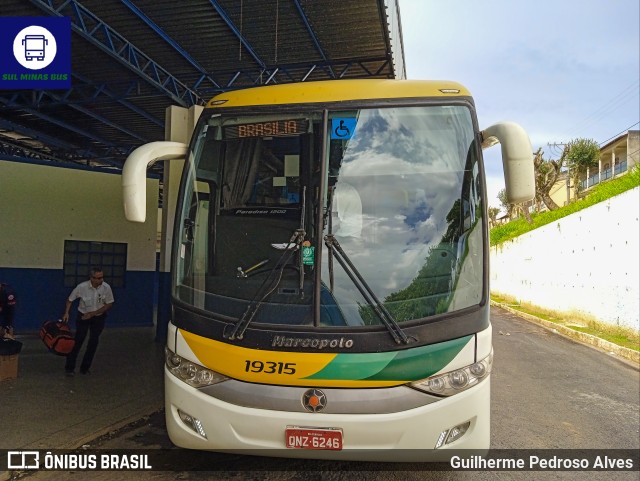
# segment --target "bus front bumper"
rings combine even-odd
[[[250,408],[228,403],[206,394],[183,383],[165,369],[165,408],[167,429],[170,439],[176,446],[193,449],[232,452],[252,455],[328,459],[390,461],[448,461],[455,450],[470,449],[485,451],[489,449],[490,425],[490,378],[486,379],[479,385],[458,394],[424,406],[400,412],[383,414],[332,414],[282,411]],[[337,429],[342,431],[342,450],[301,449],[286,448],[285,430],[292,427],[311,429]],[[450,444],[434,449],[442,433],[467,421],[471,423],[465,434]],[[180,417],[180,412],[198,423],[200,433]]]

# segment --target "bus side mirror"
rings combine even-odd
[[[146,144],[134,150],[128,157],[125,162],[122,173],[123,200],[126,219],[135,222],[144,222],[146,218],[146,171],[148,166],[160,160],[182,159],[186,157],[188,146],[185,144],[177,142],[160,141]]]
[[[533,157],[533,150],[527,132],[519,125],[512,122],[500,122],[489,127],[481,132],[483,149],[493,146],[497,143],[501,144],[506,196],[509,203],[516,204],[525,202],[535,198],[535,181]]]

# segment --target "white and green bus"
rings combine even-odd
[[[486,193],[482,149],[499,142],[502,146],[507,195],[513,203],[532,199],[534,192],[532,149],[527,135],[519,125],[505,122],[480,131],[472,98],[466,88],[453,82],[390,80],[339,80],[258,87],[219,94],[204,108],[189,146],[173,142],[156,142],[137,149],[127,160],[123,174],[125,211],[131,220],[144,220],[146,166],[157,159],[185,158],[173,238],[171,318],[168,330],[165,373],[166,422],[171,441],[179,447],[293,457],[390,460],[429,460],[450,449],[488,449],[490,437],[490,377],[493,356],[489,301],[489,248]]]

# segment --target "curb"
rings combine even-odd
[[[539,325],[547,329],[581,343],[595,348],[610,355],[614,355],[632,364],[636,369],[640,369],[640,352],[627,348],[621,346],[589,334],[574,330],[563,325],[557,324],[538,317],[512,308],[504,304],[491,300],[491,305],[499,307],[521,318]]]
[[[164,407],[163,403],[151,404],[134,412],[128,416],[120,420],[108,425],[106,425],[92,433],[81,436],[56,449],[63,449],[74,450],[81,449],[86,445],[106,435],[119,430],[146,417],[150,416]]]
[[[106,435],[119,430],[127,426],[153,414],[163,408],[162,403],[158,404],[150,404],[130,415],[109,425],[104,426],[92,433],[81,436],[69,442],[60,444],[50,449],[59,449],[72,451],[81,449],[87,444]],[[0,481],[11,481],[29,477],[28,478],[33,480],[46,479],[50,473],[43,471],[24,471],[18,470],[16,471],[0,471]],[[43,473],[45,478],[38,477]]]

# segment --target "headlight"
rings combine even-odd
[[[179,379],[193,387],[202,387],[225,381],[229,378],[209,369],[185,359],[171,351],[169,348],[165,347],[165,363],[169,371]]]
[[[451,396],[470,388],[478,384],[490,374],[492,366],[493,356],[493,350],[487,357],[474,364],[443,374],[431,377],[411,383],[410,386],[425,392],[441,396]]]

